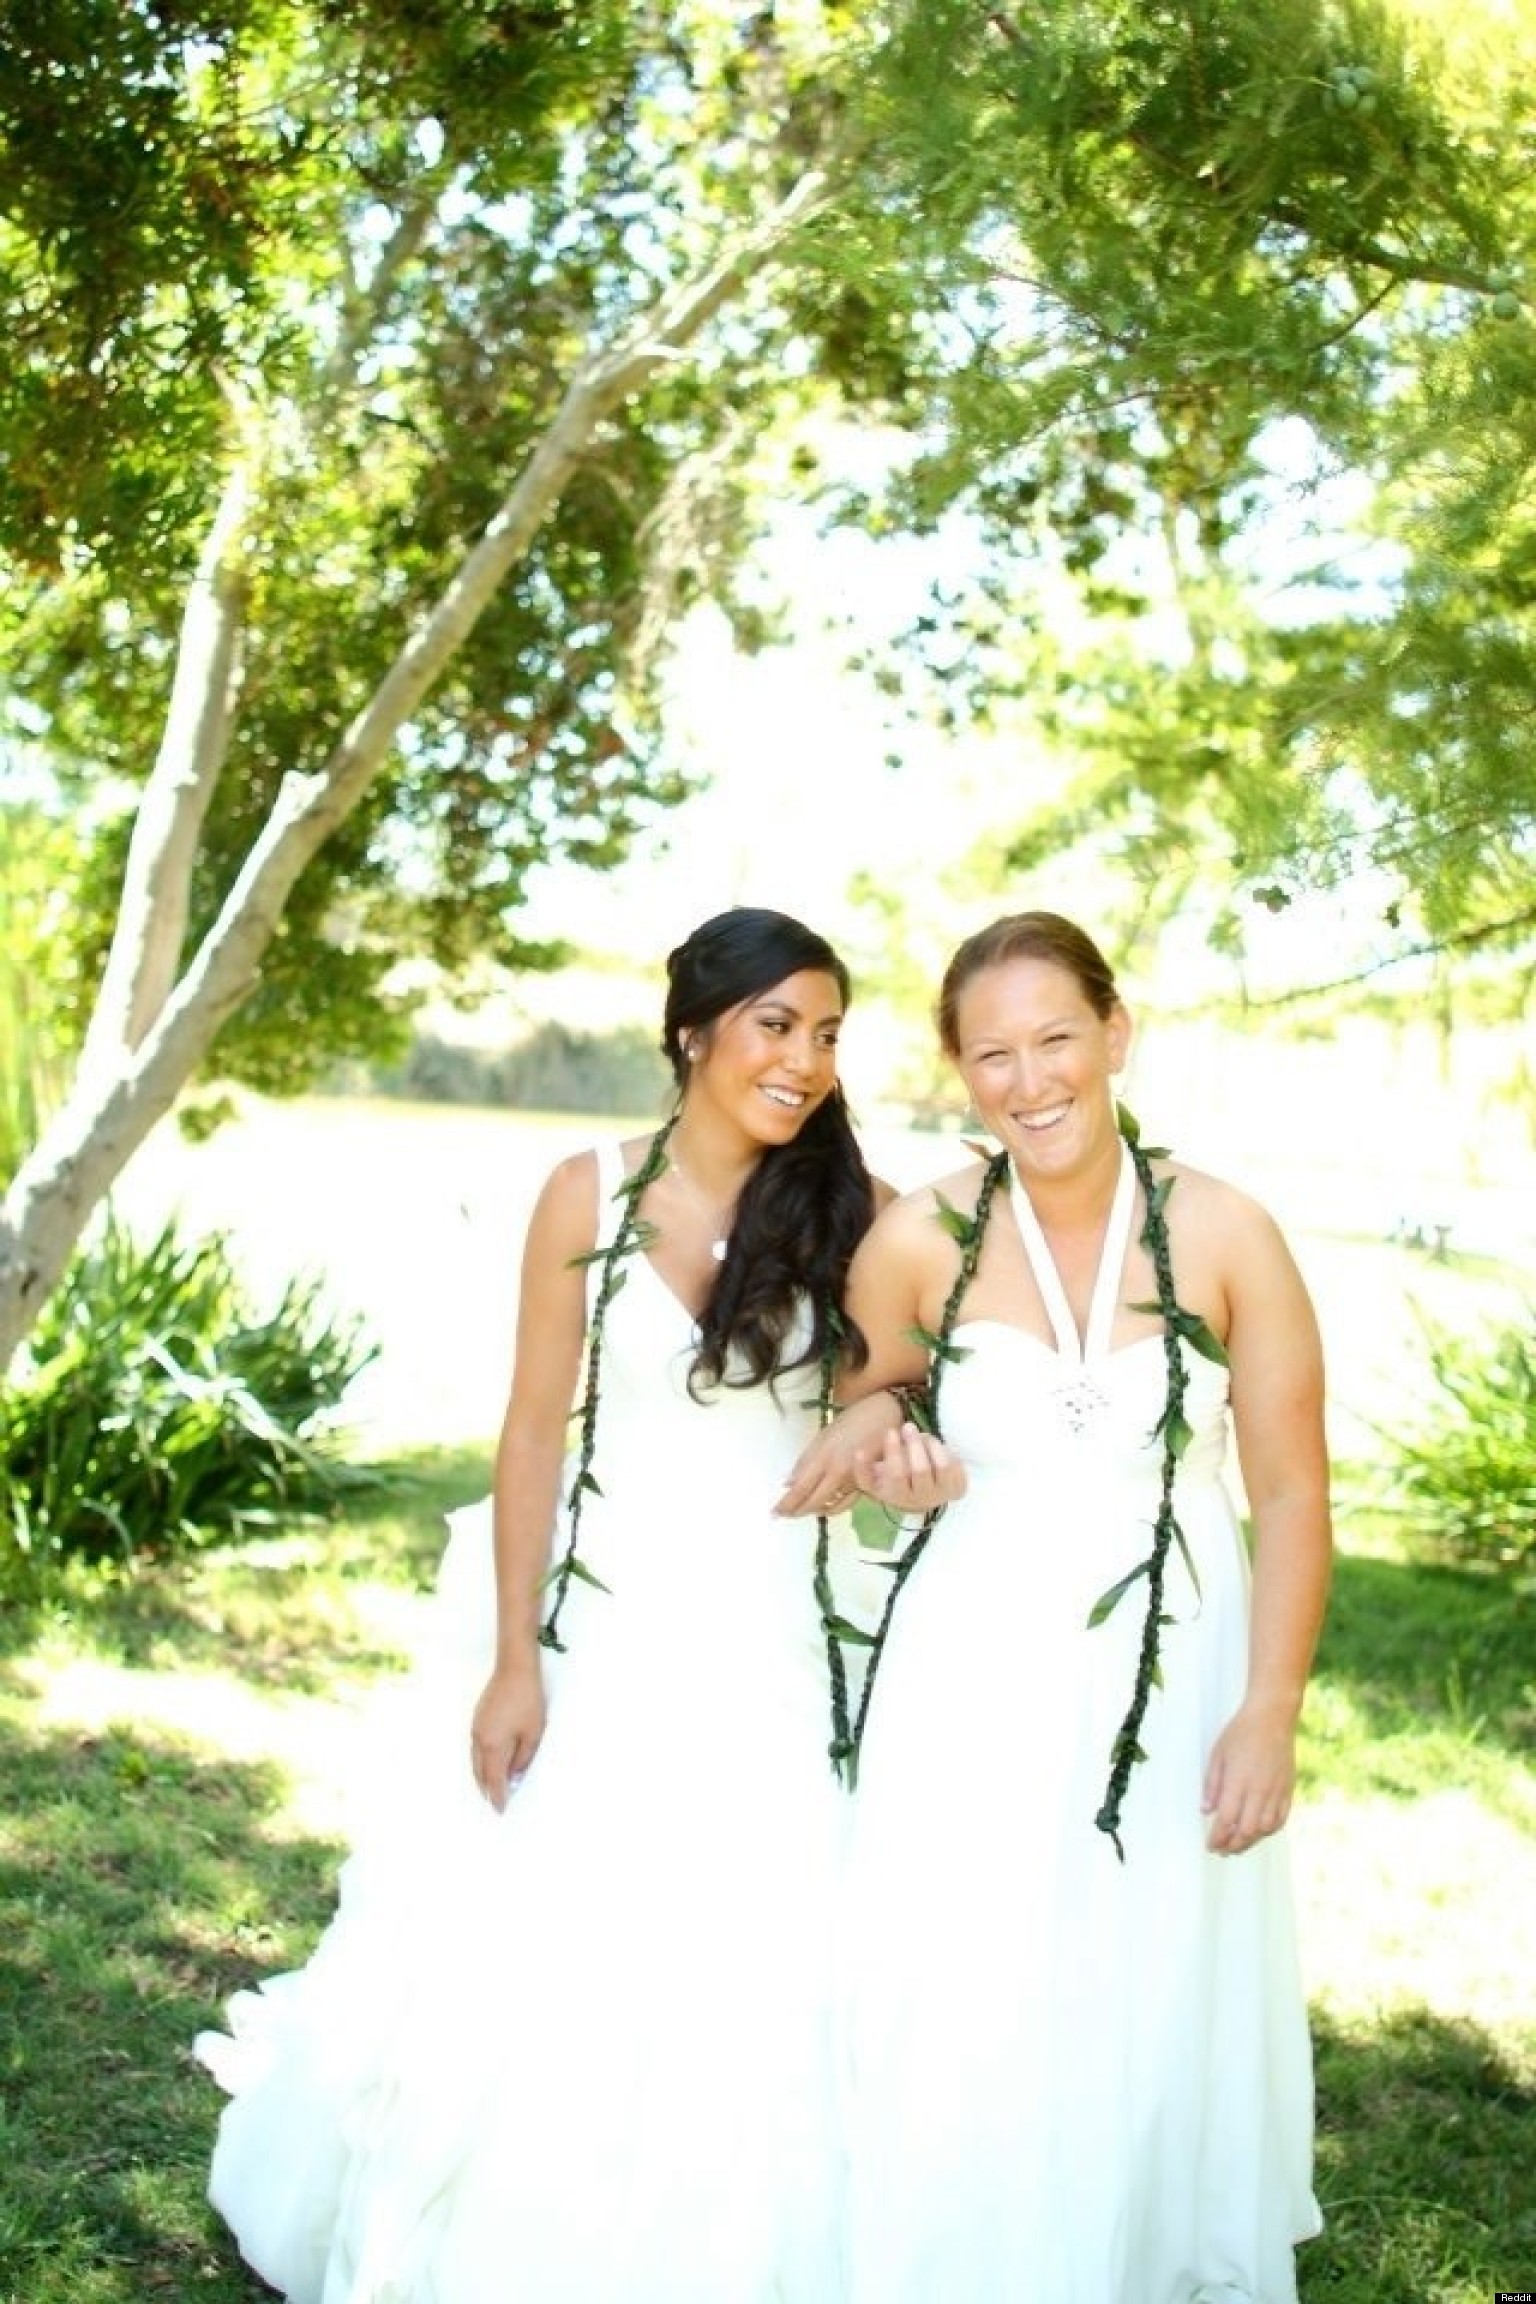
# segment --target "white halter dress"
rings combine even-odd
[[[1145,1583],[1091,1629],[1093,1604],[1146,1556],[1158,1505],[1166,1360],[1160,1334],[1110,1348],[1136,1195],[1127,1154],[1082,1341],[1032,1207],[1016,1187],[1013,1208],[1057,1344],[1000,1319],[960,1320],[942,1391],[942,1426],[969,1470],[969,1493],[944,1516],[900,1598],[866,1729],[848,1880],[844,2060],[851,2159],[852,2304],[1294,2304],[1293,2244],[1319,2225],[1311,2190],[1312,2074],[1282,1835],[1235,1859],[1209,1855],[1200,1804],[1206,1756],[1245,1688],[1249,1598],[1247,1556],[1221,1476],[1228,1426],[1226,1370],[1186,1351],[1192,1443],[1179,1468],[1175,1500],[1200,1590],[1173,1551],[1166,1588],[1161,1687],[1153,1689],[1123,1811],[1124,1863],[1096,1824],[1115,1736],[1133,1692]]]

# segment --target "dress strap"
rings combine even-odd
[[[1062,1356],[1079,1363],[1107,1354],[1119,1287],[1129,1241],[1137,1179],[1128,1147],[1121,1141],[1117,1182],[1102,1243],[1090,1304],[1086,1338],[1080,1338],[1057,1267],[1030,1199],[1015,1170],[1010,1166],[1010,1195],[1019,1232]]]

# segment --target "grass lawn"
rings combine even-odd
[[[407,1627],[439,1549],[441,1510],[484,1490],[484,1450],[402,1464],[384,1490],[349,1499],[345,1519],[278,1542],[151,1571],[78,1607],[7,1618],[0,1634],[0,2297],[4,2304],[121,2304],[160,2297],[232,2304],[271,2293],[240,2267],[202,2197],[219,2092],[190,2058],[189,2041],[235,1987],[304,1956],[328,1913],[339,1846],[337,1793],[351,1711],[373,1678],[398,1666]]]
[[[1305,1795],[1295,1829],[1316,2050],[1319,2115],[1318,2189],[1328,2229],[1301,2254],[1303,2298],[1368,2304],[1489,2304],[1497,2289],[1531,2288],[1536,2270],[1536,1779],[1536,1596],[1467,1570],[1403,1563],[1383,1546],[1342,1557],[1304,1740]]]
[[[349,1500],[344,1518],[276,1542],[154,1570],[77,1606],[7,1623],[0,1646],[0,2304],[121,2304],[161,2296],[231,2304],[267,2293],[238,2264],[202,2193],[219,2100],[187,2048],[233,1988],[303,1956],[330,1909],[348,1728],[368,1684],[397,1663],[438,1548],[440,1510],[480,1491],[482,1451],[402,1462],[383,1491]],[[1301,2258],[1307,2304],[1490,2304],[1496,2290],[1531,2286],[1536,2265],[1536,1798],[1529,1766],[1536,1702],[1533,1597],[1466,1571],[1401,1563],[1384,1543],[1344,1557],[1307,1731],[1307,1796],[1295,1834],[1319,2059],[1319,2184],[1328,2230]]]

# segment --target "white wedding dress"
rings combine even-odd
[[[468,1753],[470,1715],[489,1665],[494,1608],[488,1506],[455,1516],[428,1653],[401,1693],[372,1816],[343,1872],[338,1913],[307,1966],[236,1998],[229,2036],[204,2035],[198,2051],[228,2088],[209,2189],[250,2264],[295,2304],[839,2304],[843,2294],[840,2177],[828,2044],[835,1868],[849,1805],[831,1771],[825,1666],[811,1585],[815,1522],[770,1516],[785,1475],[814,1428],[815,1368],[767,1386],[687,1394],[694,1322],[644,1255],[635,1254],[607,1315],[593,1494],[583,1509],[580,1555],[610,1591],[573,1582],[560,1623],[569,1653],[548,1658],[549,1722],[541,1753],[500,1817],[474,1791]],[[620,1179],[615,1153],[600,1154],[604,1207]]]
[[[1207,1853],[1199,1798],[1208,1751],[1244,1691],[1248,1615],[1247,1556],[1220,1476],[1228,1429],[1226,1370],[1189,1353],[1186,1413],[1196,1435],[1178,1473],[1177,1511],[1200,1577],[1198,1596],[1175,1548],[1168,1569],[1161,1688],[1153,1689],[1123,1810],[1124,1864],[1096,1824],[1114,1739],[1132,1692],[1147,1588],[1138,1581],[1104,1623],[1087,1628],[1093,1604],[1147,1554],[1158,1500],[1165,1365],[1161,1336],[1108,1349],[1132,1217],[1129,1159],[1084,1344],[1026,1201],[1019,1225],[1057,1336],[1057,1350],[1000,1320],[961,1321],[942,1387],[942,1426],[969,1471],[969,1493],[943,1517],[899,1601],[866,1726],[850,1858],[845,2059],[850,2156],[852,2304],[1293,2304],[1293,2244],[1319,2226],[1311,2191],[1312,2073],[1282,1838],[1233,1859]]]

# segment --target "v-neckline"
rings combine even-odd
[[[1053,1329],[1060,1358],[1080,1366],[1108,1355],[1118,1289],[1129,1242],[1137,1178],[1128,1147],[1121,1141],[1118,1177],[1101,1245],[1085,1333],[1079,1334],[1055,1260],[1024,1185],[1010,1163],[1010,1198],[1025,1253]]]
[[[688,1324],[693,1334],[697,1334],[702,1311],[693,1311],[662,1273],[648,1250],[642,1248],[639,1252],[639,1260],[646,1268],[660,1291]]]
[[[611,1141],[598,1147],[598,1171],[600,1206],[616,1199],[637,1171],[625,1167],[621,1143]],[[648,1249],[637,1244],[636,1258],[646,1269],[658,1289],[687,1324],[691,1335],[697,1337],[702,1308],[695,1312],[685,1301],[663,1274]]]

